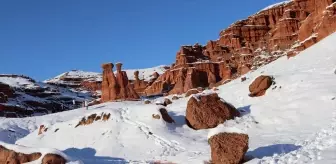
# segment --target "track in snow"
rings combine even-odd
[[[332,140],[331,138],[336,135],[336,109],[335,109],[332,115],[333,115],[332,122],[328,128],[327,129],[323,129],[319,132],[314,135],[311,139],[308,139],[304,141],[296,143],[296,145],[300,145],[303,146],[299,149],[295,151],[291,152],[287,154],[275,155],[272,157],[266,157],[259,161],[259,164],[269,163],[274,164],[296,163],[313,163],[313,161],[320,160],[321,158],[321,151],[336,145],[336,141]]]
[[[130,119],[129,112],[130,112],[128,108],[120,108],[121,115],[121,119],[125,122],[129,124],[133,125],[137,127],[149,138],[154,140],[155,144],[160,145],[163,149],[163,153],[162,151],[161,156],[175,156],[177,152],[182,152],[186,150],[186,149],[180,146],[179,147],[179,143],[175,141],[169,141],[166,139],[162,137],[152,133],[149,126],[139,121],[133,121]]]

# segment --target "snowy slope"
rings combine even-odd
[[[285,5],[291,2],[293,0],[286,0],[288,1],[284,1],[273,4],[266,7],[258,12],[259,13],[263,11],[267,10],[280,6]]]
[[[86,80],[89,81],[102,81],[102,78],[100,73],[92,72],[88,72],[80,70],[71,70],[73,71],[66,72],[59,75],[51,79],[43,81],[46,83],[59,83],[63,82],[63,78],[80,79]]]
[[[40,86],[36,84],[34,80],[33,82],[32,80],[25,77],[18,76],[12,77],[10,77],[14,75],[10,75],[0,74],[0,82],[8,85],[14,88],[26,88],[33,89],[38,87]]]
[[[236,80],[219,87],[219,95],[239,109],[245,115],[235,120],[226,122],[223,126],[227,129],[249,134],[250,140],[248,155],[257,158],[246,163],[335,163],[336,139],[336,76],[334,72],[336,68],[336,32],[330,36],[293,58],[289,59],[283,57],[272,63],[246,75],[247,80],[243,82]],[[46,147],[59,149],[69,156],[82,159],[84,163],[94,164],[109,163],[147,163],[158,160],[168,161],[185,164],[197,164],[210,159],[210,148],[207,141],[208,134],[212,135],[213,130],[205,130],[195,131],[185,126],[184,117],[188,98],[180,98],[167,107],[168,112],[175,120],[177,124],[169,125],[160,120],[153,120],[151,115],[157,113],[158,105],[146,105],[142,102],[112,102],[91,107],[89,111],[79,109],[45,116],[20,119],[0,119],[0,140],[7,142],[34,147]],[[248,85],[261,74],[272,75],[275,79],[277,88],[268,90],[265,96],[257,98],[248,97]],[[103,112],[111,114],[111,119],[105,122],[99,120],[90,125],[75,127],[82,117],[87,116],[93,113],[99,114]],[[39,137],[36,128],[42,124],[50,129]]]

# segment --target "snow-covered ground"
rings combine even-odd
[[[311,163],[330,164],[335,163],[336,143],[336,76],[335,72],[336,66],[336,32],[330,36],[293,58],[282,57],[276,61],[253,72],[246,74],[247,80],[243,82],[239,79],[233,81],[220,87],[218,92],[221,97],[235,106],[245,115],[225,123],[220,127],[229,130],[248,134],[250,138],[248,155],[257,158],[246,163],[252,164],[261,163]],[[185,164],[200,164],[210,159],[210,147],[207,141],[208,134],[213,135],[213,129],[194,131],[186,126],[184,117],[188,98],[180,98],[167,107],[168,112],[177,123],[171,125],[152,118],[152,114],[157,114],[159,106],[152,104],[146,105],[142,102],[111,102],[90,107],[88,111],[81,109],[43,116],[19,119],[10,119],[0,118],[0,140],[9,143],[14,143],[26,146],[55,148],[74,158],[80,159],[86,164],[123,163],[148,163],[159,160]],[[271,75],[275,78],[276,84],[269,89],[265,96],[257,98],[248,97],[248,86],[255,78],[262,74]],[[112,114],[108,121],[97,121],[90,125],[75,127],[82,118],[95,113],[99,115],[103,112]],[[48,131],[38,136],[37,127],[42,124],[48,127]]]
[[[267,10],[280,6],[285,5],[291,2],[293,0],[287,0],[285,1],[279,2],[268,6],[258,12],[259,13],[263,11]]]
[[[33,89],[39,87],[36,83],[27,78],[18,76],[16,77],[9,77],[12,75],[0,75],[0,82],[8,85],[14,88],[24,88]]]

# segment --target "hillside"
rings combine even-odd
[[[67,87],[56,86],[38,82],[28,77],[20,75],[6,75],[2,74],[0,77],[0,116],[5,117],[23,117],[37,115],[41,115],[53,113],[72,109],[76,108],[81,107],[84,100],[88,100],[89,101],[93,100],[91,93],[84,91],[77,91]],[[73,101],[76,101],[74,106]]]
[[[218,87],[218,95],[236,107],[244,115],[231,121],[227,121],[223,126],[237,128],[248,134],[250,139],[249,144],[248,156],[256,158],[246,163],[332,163],[334,156],[336,133],[335,129],[336,121],[336,86],[335,82],[336,78],[335,71],[336,67],[336,47],[332,45],[336,42],[336,32],[330,36],[313,46],[302,52],[297,56],[289,60],[285,56],[257,70],[246,74],[247,81],[235,80]],[[210,159],[210,149],[207,139],[207,135],[211,130],[193,130],[186,125],[184,119],[188,99],[181,95],[180,99],[167,106],[170,115],[175,120],[176,124],[170,124],[152,118],[152,114],[156,114],[159,106],[152,104],[146,105],[142,102],[113,102],[92,106],[88,112],[82,108],[41,117],[35,117],[19,119],[0,119],[1,129],[0,140],[32,147],[46,147],[57,148],[75,159],[80,159],[85,163],[149,163],[153,161],[169,161],[177,163],[201,163]],[[269,89],[263,97],[255,98],[248,96],[250,83],[261,74],[274,76],[276,85]],[[101,115],[110,114],[109,118],[105,121],[94,121],[90,124],[78,126],[83,117],[87,118],[93,114]],[[38,136],[37,128],[42,124],[49,129]]]

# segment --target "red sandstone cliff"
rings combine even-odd
[[[210,41],[204,46],[197,44],[193,46],[182,46],[176,56],[176,61],[168,71],[163,74],[151,85],[144,90],[147,95],[158,94],[164,92],[171,94],[179,94],[184,93],[190,89],[200,87],[211,87],[225,83],[228,79],[234,79],[254,69],[271,62],[284,55],[293,56],[324,38],[330,34],[336,31],[336,4],[335,0],[292,0],[265,9],[243,20],[238,21],[231,25],[226,29],[221,31],[218,39],[214,41]]]

